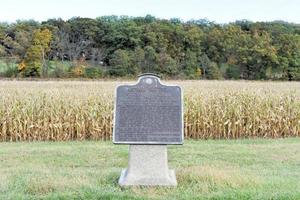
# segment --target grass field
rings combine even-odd
[[[127,83],[118,81],[0,81],[0,141],[18,141],[47,140],[54,141],[77,140],[111,140],[113,112],[114,90],[117,85]],[[276,138],[292,136],[300,136],[300,82],[265,82],[233,81],[169,81],[164,83],[178,84],[182,86],[184,94],[184,121],[186,138],[203,139],[238,138]]]
[[[286,139],[259,139],[204,141],[188,141],[182,146],[169,146],[169,165],[177,171],[178,188],[136,187],[123,189],[118,186],[117,182],[122,168],[127,167],[128,146],[114,145],[110,142],[92,141],[63,142],[1,143],[0,148],[0,199],[87,199],[215,199],[300,199],[300,138],[290,138]]]

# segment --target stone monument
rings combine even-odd
[[[116,92],[116,96],[114,116],[113,140],[114,144],[129,144],[129,161],[128,168],[123,170],[119,181],[120,186],[141,185],[149,185],[176,186],[177,184],[174,170],[170,170],[168,166],[167,145],[174,144],[183,144],[183,117],[182,94],[180,86],[172,86],[164,85],[160,82],[160,78],[156,74],[147,73],[140,76],[136,85],[122,85],[117,87]]]

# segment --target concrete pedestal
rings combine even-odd
[[[174,170],[169,170],[168,166],[167,149],[167,145],[129,145],[129,160],[128,169],[123,169],[119,181],[119,185],[124,186],[144,185],[147,186],[176,186],[177,184],[175,175]]]

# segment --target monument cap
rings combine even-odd
[[[138,78],[145,76],[154,76],[160,79],[162,77],[157,74],[153,73],[144,73],[137,76],[140,77]]]

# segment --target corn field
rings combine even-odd
[[[117,85],[130,82],[109,81],[0,81],[0,141],[36,141],[47,140],[52,141],[75,140],[111,140],[112,132],[114,90]],[[262,137],[267,138],[274,138],[300,136],[300,82],[260,82],[238,81],[189,81],[163,82],[182,86],[184,94],[184,130],[185,138],[202,139],[219,139],[224,138],[228,139]]]

